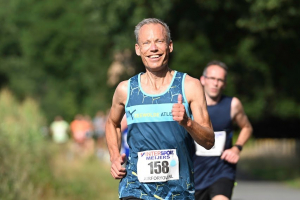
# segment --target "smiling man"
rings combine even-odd
[[[154,18],[142,20],[135,28],[136,43],[135,48],[136,54],[140,56],[145,67],[145,72],[140,73],[126,81],[119,83],[113,97],[111,110],[106,125],[106,135],[108,148],[110,153],[111,167],[111,175],[116,179],[121,179],[119,186],[119,195],[121,199],[194,199],[193,161],[194,149],[193,140],[206,149],[210,149],[214,144],[214,135],[208,114],[203,90],[200,81],[186,74],[170,69],[168,65],[169,55],[173,50],[173,44],[171,40],[169,28],[164,22]],[[125,154],[120,154],[121,139],[120,124],[125,111],[128,128],[127,142],[129,146],[129,152],[128,161],[125,160]],[[121,166],[126,162],[126,167]]]

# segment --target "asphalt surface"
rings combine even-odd
[[[243,174],[239,173],[237,175],[237,184],[234,189],[233,194],[232,200],[300,200],[300,189],[296,189],[288,187],[285,185],[281,183],[261,180],[256,180]]]

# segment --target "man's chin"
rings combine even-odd
[[[211,99],[216,100],[221,96],[219,93],[217,94],[211,94],[209,95]]]
[[[145,64],[145,67],[149,69],[151,71],[159,71],[167,66],[167,65],[163,63],[163,64],[148,65],[147,67]]]

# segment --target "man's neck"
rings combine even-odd
[[[165,69],[167,70],[165,70],[154,72],[146,70],[146,73],[142,75],[141,80],[142,87],[150,93],[159,93],[163,91],[168,87],[172,80],[174,73],[174,71],[168,68]]]
[[[206,94],[205,93],[207,105],[209,106],[216,105],[220,100],[222,95],[221,94],[215,98],[210,97]]]

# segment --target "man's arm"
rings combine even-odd
[[[211,149],[214,144],[214,134],[212,126],[207,110],[206,102],[204,93],[203,88],[199,80],[191,77],[187,75],[185,79],[185,94],[193,115],[193,120],[187,116],[184,106],[182,104],[182,98],[180,94],[178,98],[178,103],[174,105],[172,110],[173,118],[176,121],[185,128],[196,142],[200,145],[207,149]]]
[[[126,161],[126,157],[124,153],[124,155],[120,155],[121,141],[121,129],[120,131],[121,125],[120,126],[121,122],[123,116],[125,112],[125,104],[127,97],[127,87],[128,81],[123,81],[117,87],[113,97],[112,106],[109,114],[107,119],[105,128],[107,144],[110,155],[111,167],[111,174],[115,179],[119,179],[124,177],[126,173],[126,169],[122,167],[122,164]]]
[[[236,146],[237,145],[243,146],[251,136],[253,130],[252,127],[251,123],[249,121],[247,116],[244,111],[242,104],[238,98],[234,97],[232,100],[231,107],[231,117],[233,121],[234,122],[238,125],[241,130],[236,142]],[[234,164],[238,162],[239,158],[240,150],[235,146],[234,146],[230,149],[228,149],[224,151],[221,157],[221,159],[223,159],[229,162]]]

